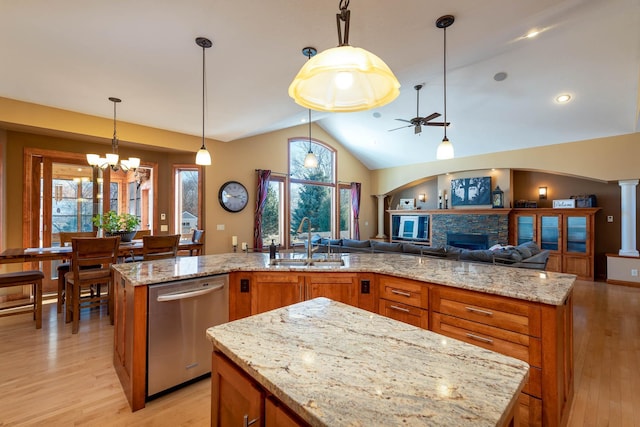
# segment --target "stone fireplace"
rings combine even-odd
[[[453,233],[447,232],[447,245],[455,246],[456,247],[475,250],[476,249],[489,249],[488,240],[489,236],[487,234],[471,233]]]
[[[497,244],[508,245],[508,234],[509,230],[508,219],[508,210],[501,211],[488,209],[480,210],[464,210],[447,210],[431,211],[431,246],[444,246],[448,244],[450,234],[456,237],[465,237],[468,241],[457,239],[458,243],[470,245],[475,249],[482,247],[487,248]]]

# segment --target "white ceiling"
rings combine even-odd
[[[460,0],[453,2],[430,0],[354,0],[350,2],[351,18],[350,44],[372,51],[389,65],[402,85],[400,96],[394,102],[376,110],[354,113],[313,113],[313,119],[372,169],[432,161],[442,136],[442,127],[424,127],[421,135],[414,135],[412,127],[389,132],[403,124],[394,119],[415,117],[415,85],[421,82],[420,116],[443,111],[443,31],[434,25],[437,17],[453,13],[456,22],[447,30],[447,119],[453,124],[447,132],[458,157],[637,132],[639,128],[640,0]],[[201,136],[202,50],[194,41],[197,36],[209,37],[215,45],[206,51],[207,75],[206,137],[227,141],[301,124],[308,112],[287,96],[288,85],[307,59],[300,51],[310,45],[321,51],[337,45],[336,15],[339,0],[187,0],[121,0],[99,1],[75,0],[0,0],[0,96],[105,117],[113,117],[109,95],[123,98],[118,108],[118,120]],[[574,99],[568,105],[558,105],[553,98],[560,93],[570,93]],[[536,38],[527,39],[522,36],[534,28],[542,31]],[[499,83],[492,78],[498,72],[507,72],[507,79]]]

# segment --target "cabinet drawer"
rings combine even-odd
[[[384,299],[380,299],[379,304],[379,314],[387,317],[425,329],[428,329],[428,310],[423,309],[400,303],[393,301],[389,301]]]
[[[431,307],[432,311],[457,317],[523,334],[540,337],[541,324],[539,307],[505,298],[495,296],[491,297],[486,297],[473,292],[457,290],[444,289],[439,287],[432,290]]]
[[[434,312],[432,315],[432,331],[454,338],[519,359],[526,362],[535,367],[541,367],[541,343],[540,339],[494,327],[477,323],[463,319]]]
[[[518,402],[519,403],[520,427],[533,427],[542,426],[542,402],[541,400],[521,392]]]
[[[422,283],[410,280],[390,277],[388,276],[381,276],[379,282],[380,298],[398,302],[420,308],[428,309],[428,288]]]

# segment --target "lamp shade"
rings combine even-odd
[[[307,168],[317,168],[318,166],[318,160],[314,153],[310,150],[305,157],[304,162],[304,167]]]
[[[446,136],[442,141],[437,147],[436,158],[439,160],[452,159],[454,156],[454,150],[453,146]]]
[[[204,165],[206,166],[211,165],[211,158],[210,154],[204,145],[198,150],[198,151],[196,155],[196,164],[199,165]]]
[[[400,84],[390,69],[378,56],[360,48],[345,45],[325,50],[318,54],[305,63],[298,73],[289,87],[288,94],[301,106],[319,111],[336,112],[351,112],[362,111],[382,106],[394,100],[399,94]]]

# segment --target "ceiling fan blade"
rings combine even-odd
[[[428,116],[424,117],[422,120],[423,123],[425,123],[438,117],[442,115],[439,113],[434,112]]]
[[[443,122],[428,122],[424,124],[428,126],[449,126],[450,124],[450,122],[445,123]]]
[[[417,124],[414,129],[414,134],[420,134],[421,132],[421,125],[419,124]]]
[[[406,128],[412,126],[412,124],[404,126],[401,127],[388,130],[389,131],[393,131]]]
[[[410,120],[402,119],[398,119],[396,118],[395,120],[409,123],[413,124]]]

